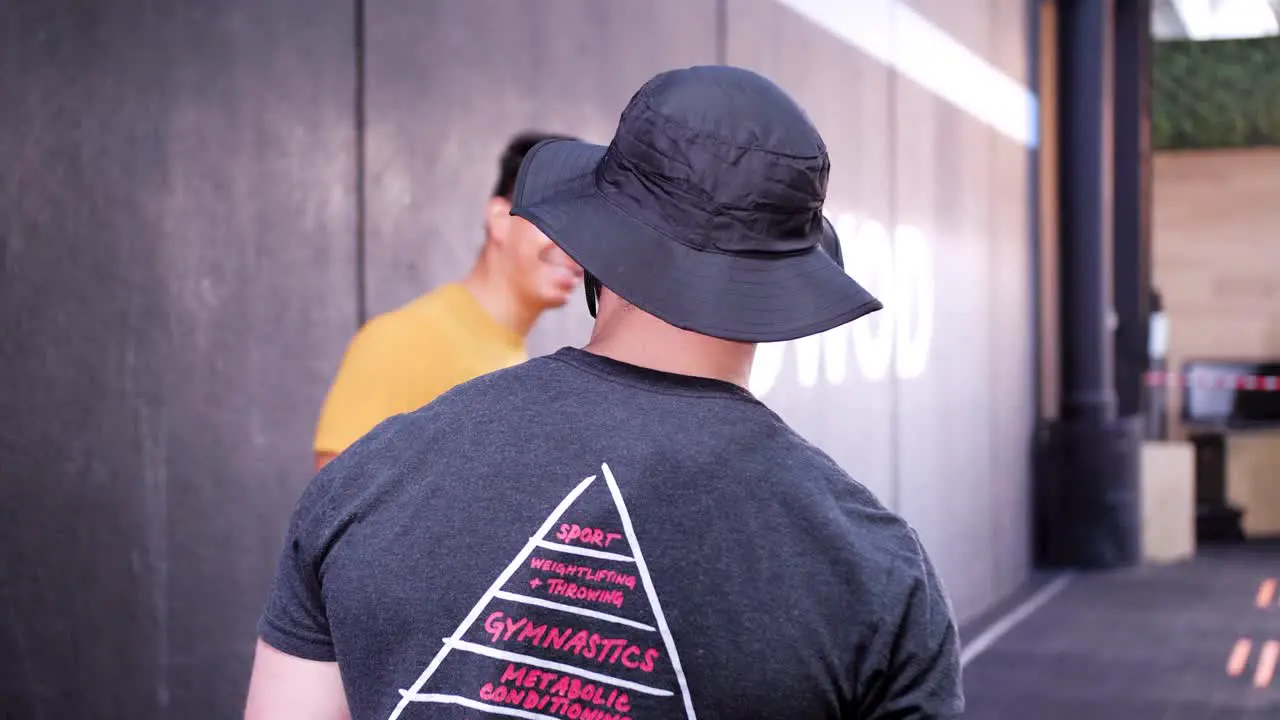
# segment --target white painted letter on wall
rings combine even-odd
[[[800,388],[815,388],[821,379],[833,387],[845,383],[851,354],[863,378],[874,383],[886,378],[891,368],[900,379],[919,377],[927,369],[933,329],[934,311],[934,273],[932,249],[928,239],[919,229],[909,226],[897,227],[891,237],[883,224],[871,219],[860,221],[848,213],[839,215],[833,224],[841,238],[842,252],[848,274],[885,303],[885,310],[818,335],[787,342],[759,345],[749,385],[753,393],[762,398],[772,390],[786,365],[787,347],[794,347],[796,382]]]

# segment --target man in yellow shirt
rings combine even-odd
[[[419,408],[456,385],[492,371],[520,363],[526,359],[525,338],[542,311],[564,305],[582,277],[582,270],[548,238],[539,234],[510,232],[515,219],[509,215],[516,177],[525,154],[540,141],[565,136],[528,132],[513,137],[501,155],[499,177],[486,208],[486,239],[476,263],[466,278],[436,289],[395,310],[373,318],[359,330],[349,345],[321,411],[313,447],[317,470],[386,418]]]

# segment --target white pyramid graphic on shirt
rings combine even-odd
[[[600,467],[609,496],[594,475],[583,480],[562,500],[470,611],[411,687],[399,690],[401,698],[388,720],[397,720],[412,707],[460,706],[483,714],[543,720],[571,717],[592,720],[630,717],[696,717],[686,679],[618,484],[606,462]],[[592,528],[573,523],[575,506],[585,506],[584,493],[595,487],[591,496],[612,520],[601,522],[597,511]],[[490,679],[477,688],[476,676]]]

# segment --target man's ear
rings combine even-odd
[[[509,234],[511,225],[514,219],[510,214],[512,205],[507,199],[500,197],[491,197],[488,201],[486,207],[486,224],[490,237],[500,244],[505,242]]]

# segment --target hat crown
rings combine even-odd
[[[686,68],[656,75],[631,98],[609,147],[570,141],[552,141],[532,149],[520,174],[512,213],[532,222],[604,286],[642,310],[674,326],[700,334],[742,342],[775,342],[819,333],[882,308],[879,302],[840,267],[840,240],[822,213],[830,167],[825,143],[800,107],[775,84],[748,70],[719,66]]]
[[[705,217],[705,245],[714,245],[722,250],[789,251],[811,248],[820,230],[830,165],[825,143],[799,104],[774,83],[752,71],[728,66],[699,66],[660,73],[644,85],[632,98],[622,115],[601,174],[605,185],[632,195],[627,185],[639,182],[649,197]]]
[[[805,112],[784,90],[762,75],[746,69],[728,66],[696,66],[659,73],[648,82],[635,94],[630,110],[638,109],[635,100],[642,100],[649,110],[723,143],[744,148],[755,148],[788,156],[811,158],[825,157],[825,144]]]

